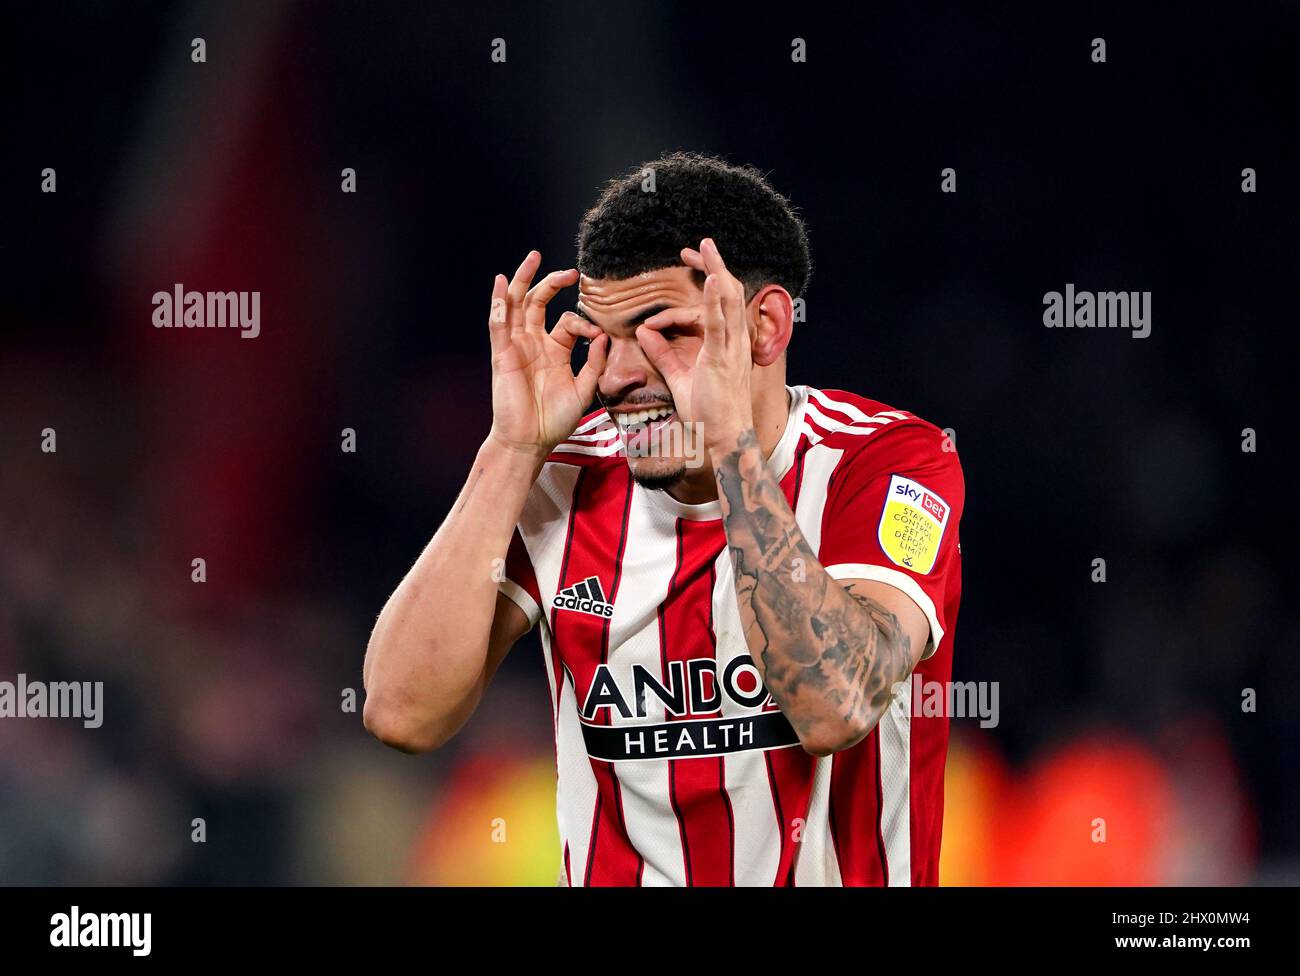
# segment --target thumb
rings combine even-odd
[[[672,388],[686,371],[686,367],[666,339],[655,329],[643,325],[636,328],[636,336],[641,347],[655,368]]]

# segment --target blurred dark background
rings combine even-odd
[[[1297,309],[1297,3],[1152,8],[872,5],[870,10],[645,3],[582,6],[238,2],[33,5],[6,18],[0,382],[0,678],[105,681],[105,723],[0,717],[0,883],[553,883],[556,861],[548,692],[533,635],[514,650],[478,715],[446,751],[413,760],[384,750],[345,708],[377,610],[448,510],[490,421],[485,320],[492,279],[537,247],[547,270],[572,265],[577,221],[605,180],[669,149],[701,150],[762,168],[808,220],[815,269],[791,352],[790,382],[858,391],[953,429],[966,474],[963,604],[955,648],[955,678],[1000,682],[1000,725],[954,720],[943,872],[944,883],[1300,883],[1300,739],[1291,354]],[[153,292],[186,289],[261,291],[261,336],[151,327]],[[1152,291],[1152,334],[1043,328],[1043,294],[1078,289]],[[1090,842],[1092,818],[1108,819],[1108,843]],[[791,63],[791,39],[807,40],[808,63]],[[956,169],[958,193],[939,192],[943,168]],[[356,169],[357,193],[340,192],[342,168]],[[1242,193],[1242,168],[1257,170],[1258,193]],[[207,583],[190,582],[193,558],[207,560]],[[40,451],[42,429],[56,429],[57,454]],[[40,192],[45,167],[57,170],[57,193]],[[206,64],[190,61],[194,37],[206,39]],[[1091,582],[1093,559],[1106,559],[1107,582]],[[1106,39],[1106,64],[1090,60],[1095,37]],[[356,429],[356,453],[339,449],[345,427]],[[506,64],[489,58],[496,37],[506,40]]]

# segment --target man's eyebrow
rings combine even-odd
[[[660,304],[648,308],[640,312],[630,320],[629,324],[634,325],[641,325],[647,318],[673,307],[667,304]]]
[[[627,324],[634,326],[640,325],[648,318],[663,311],[670,309],[673,306],[666,304],[658,304],[647,308],[639,312],[629,320]],[[588,322],[593,321],[580,304],[575,304],[575,310],[576,314]]]

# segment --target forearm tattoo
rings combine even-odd
[[[770,693],[803,739],[821,724],[837,721],[869,731],[890,703],[895,683],[904,680],[912,667],[910,641],[896,616],[877,601],[847,589],[827,575],[802,533],[776,479],[767,467],[755,431],[743,433],[735,450],[723,458],[716,473],[746,641]]]

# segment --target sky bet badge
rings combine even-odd
[[[917,482],[898,475],[892,475],[878,531],[879,542],[886,555],[896,564],[923,575],[929,573],[933,568],[949,515],[949,507],[946,502]]]

